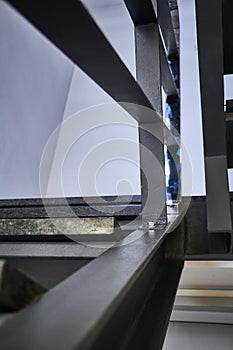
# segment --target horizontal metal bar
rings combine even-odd
[[[15,218],[45,218],[50,217],[57,218],[76,217],[74,216],[83,217],[103,217],[114,216],[119,217],[138,216],[141,212],[141,204],[117,205],[112,204],[112,205],[89,205],[69,206],[51,206],[47,208],[47,212],[45,207],[41,206],[9,207],[4,207],[0,208],[0,219]]]
[[[87,206],[91,204],[96,205],[105,205],[114,204],[118,205],[125,204],[141,204],[141,195],[125,196],[109,196],[87,197],[77,197],[55,198],[39,198],[17,199],[0,199],[0,208],[13,207],[33,207],[33,206],[37,207],[46,205],[47,206],[63,206],[68,203],[71,206]]]
[[[17,258],[15,257],[23,258],[85,258],[96,258],[109,248],[102,247],[100,243],[96,243],[92,242],[92,244],[88,245],[71,242],[34,242],[36,243],[28,242],[1,242],[0,247],[0,258]]]
[[[82,217],[90,216],[94,217],[99,216],[111,216],[116,214],[123,217],[126,216],[138,216],[141,210],[141,195],[135,195],[133,196],[118,196],[90,197],[84,198],[80,197],[66,198],[51,198],[11,199],[0,200],[0,219],[23,218],[43,218],[52,217],[63,218],[70,217],[70,207],[75,215]],[[46,208],[50,210],[48,215]]]
[[[31,0],[24,0],[20,1],[14,0],[7,1],[12,5],[35,26],[76,64],[86,73],[116,101],[137,120],[141,121],[145,120],[144,112],[139,108],[129,108],[128,103],[140,105],[153,109],[148,99],[142,89],[128,70],[92,18],[81,2],[76,0],[62,0],[58,2],[50,0],[45,2],[37,0],[33,1],[33,6]],[[156,117],[156,113],[155,116],[150,116],[151,122]]]
[[[163,38],[166,48],[168,57],[174,57],[178,55],[178,53],[175,36],[172,23],[168,0],[158,0],[158,18],[159,24]]]

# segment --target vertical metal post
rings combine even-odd
[[[206,181],[207,201],[207,219],[209,231],[232,231],[232,226],[227,171],[226,148],[225,123],[223,104],[224,106],[223,79],[223,44],[222,21],[222,0],[196,0],[196,14],[198,43],[199,63],[203,127]]]
[[[151,222],[157,222],[161,224],[166,224],[167,219],[166,214],[166,189],[165,182],[164,159],[163,128],[163,120],[161,116],[161,119],[155,118],[154,123],[139,123],[140,154],[141,170],[142,204],[144,206],[143,215],[143,220],[144,224]],[[137,79],[142,88],[149,99],[154,109],[162,115],[161,77],[160,68],[159,42],[160,40],[158,23],[148,23],[150,24],[135,25],[136,55]],[[150,157],[145,154],[146,149],[152,153],[157,161],[157,165],[156,169],[152,166]],[[154,137],[155,133],[158,137]]]

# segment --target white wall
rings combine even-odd
[[[126,112],[106,93],[80,69],[76,66],[74,71],[65,109],[63,120],[69,123],[69,117],[77,113],[73,120],[73,127],[80,130],[80,123],[85,132],[75,140],[67,153],[63,163],[62,175],[63,189],[66,196],[77,196],[84,195],[88,196],[109,195],[140,194],[140,176],[137,122]],[[85,0],[84,3],[107,38],[122,60],[134,76],[136,76],[134,38],[134,27],[127,10],[122,1],[115,1],[110,3]],[[101,160],[96,167],[91,165],[96,161],[90,156],[90,164],[85,164],[85,169],[92,169],[87,171],[85,184],[83,186],[78,180],[78,174],[82,167],[82,163],[85,157],[88,152]],[[116,144],[119,139],[130,141],[133,146],[130,155],[127,149],[120,146],[120,141],[116,151]],[[47,196],[53,196],[56,191],[52,185],[53,179],[51,179],[51,186],[49,186]],[[108,114],[109,125],[105,124],[104,116],[100,114],[99,108],[102,104],[101,113]],[[64,127],[60,133],[60,139],[66,138]],[[97,120],[90,125],[90,118]],[[84,112],[88,107],[91,113]],[[94,182],[96,186],[91,186]],[[99,147],[100,143],[104,146]],[[59,143],[57,150],[59,152]]]
[[[69,138],[66,127],[72,122],[72,127],[77,129],[76,137],[70,142],[70,147],[64,158],[62,166],[62,179],[64,194],[66,196],[87,196],[140,194],[140,180],[138,136],[137,122],[126,112],[108,95],[82,71],[77,67],[75,67],[64,114],[63,120],[66,124],[61,130],[57,150],[60,155],[60,144],[64,139]],[[82,174],[82,169],[87,172],[85,178],[85,184],[78,180],[78,173]],[[54,190],[52,186],[49,186],[47,196],[54,196]],[[130,142],[129,147],[121,147],[124,142]],[[95,162],[97,157],[100,162]],[[132,147],[131,151],[128,150],[131,145]],[[89,157],[84,159],[88,153]],[[83,131],[80,135],[81,128]]]
[[[64,195],[69,196],[77,196],[81,194],[92,195],[122,194],[130,192],[134,194],[140,194],[140,184],[138,162],[138,138],[137,123],[121,108],[96,84],[58,50],[25,20],[3,1],[0,1],[0,38],[1,52],[0,63],[1,85],[0,95],[1,131],[0,143],[1,147],[0,174],[1,185],[0,192],[0,198],[11,198],[40,197],[39,178],[39,171],[41,158],[46,144],[53,132],[61,122],[66,120],[73,114],[88,108],[112,102],[115,112],[109,112],[109,121],[115,121],[114,125],[100,126],[90,133],[83,135],[82,139],[72,144],[63,161],[62,168],[56,173],[56,177],[61,177]],[[121,1],[112,2],[110,7],[102,2],[84,1],[109,40],[133,75],[135,75],[134,36],[134,28],[125,7]],[[85,193],[81,193],[77,185],[77,174],[86,153],[100,144],[107,141],[105,152],[109,151],[109,140],[121,139],[132,141],[133,145],[133,157],[135,164],[125,158],[125,153],[123,149],[117,153],[113,150],[113,161],[105,163],[99,168],[86,174]],[[55,183],[54,178],[49,176],[56,141],[50,150],[46,153],[45,170],[42,174],[44,189],[49,179],[49,184]],[[87,128],[86,119],[79,114],[75,122],[77,128],[82,124],[83,129]],[[53,184],[46,193],[47,196],[57,196],[62,195]],[[96,182],[96,194],[89,184],[92,180]],[[121,122],[129,124],[124,127]],[[95,116],[101,120],[102,116]],[[61,129],[58,135],[62,133]]]
[[[0,119],[1,123],[0,134],[0,198],[40,197],[39,182],[39,168],[42,152],[49,136],[54,129],[62,120],[68,91],[73,71],[73,64],[58,50],[36,30],[4,2],[0,0]],[[52,153],[48,160],[48,172],[51,164]]]

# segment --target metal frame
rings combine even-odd
[[[231,247],[231,233],[227,232],[207,232],[207,205],[205,197],[193,197],[187,212],[185,216],[184,221],[186,229],[186,250],[185,252],[187,260],[212,260],[210,259],[219,260],[229,260],[233,258]],[[231,204],[232,207],[232,201]]]
[[[156,120],[152,123],[139,123],[140,158],[141,170],[141,179],[142,197],[143,215],[142,219],[145,224],[158,221],[166,225],[167,221],[166,202],[165,169],[164,151],[163,118]],[[162,115],[162,103],[160,57],[160,37],[158,23],[150,22],[136,25],[134,21],[135,27],[136,64],[137,72],[137,80],[147,95],[154,108]],[[161,171],[158,170],[155,175],[152,165],[144,152],[144,148],[149,149],[155,156],[161,166]],[[155,131],[159,134],[159,140],[152,136]],[[163,209],[161,213],[159,209],[161,206]],[[154,185],[156,180],[156,188]],[[158,187],[161,190],[158,192]],[[145,56],[145,50],[147,54]]]
[[[200,77],[202,112],[205,162],[207,202],[207,217],[208,231],[213,232],[232,232],[232,224],[227,173],[226,134],[225,118],[223,108],[224,101],[223,88],[223,76],[224,72],[223,59],[223,40],[222,17],[222,0],[206,1],[196,0],[196,12]]]
[[[162,202],[164,209],[158,220],[166,225],[166,193],[164,171],[164,157],[163,144],[150,135],[153,129],[159,130],[161,140],[163,140],[163,123],[158,114],[162,112],[161,91],[161,84],[163,84],[168,97],[179,95],[172,71],[174,64],[173,58],[178,55],[168,2],[154,1],[148,0],[143,2],[127,0],[125,2],[135,26],[137,73],[137,82],[132,76],[102,33],[81,1],[71,0],[67,1],[63,0],[54,6],[54,1],[34,1],[32,6],[29,0],[16,1],[12,0],[9,3],[14,7],[33,24],[99,85],[116,101],[139,122],[140,144],[151,150],[159,161],[163,171],[157,170],[156,174],[150,170],[151,166],[143,153],[143,146],[140,150],[141,168],[146,169],[147,177],[141,172],[142,193],[141,197],[142,205],[133,201],[127,207],[121,206],[120,200],[113,204],[108,204],[108,212],[110,217],[118,205],[119,217],[138,216],[143,207],[143,223],[156,221]],[[12,201],[11,209],[5,201],[0,201],[2,218],[27,217],[47,217],[46,212],[42,205],[37,206],[38,200],[28,200]],[[79,199],[72,199],[72,209],[79,216],[103,216],[102,206],[99,211],[79,203]],[[57,199],[51,214],[55,217],[66,217],[66,207],[59,204],[60,199]],[[157,182],[160,193],[155,193],[153,182],[156,177]],[[143,109],[137,106],[149,107],[151,112],[146,115]],[[157,12],[161,13],[159,20],[160,31],[157,22]],[[148,55],[144,55],[145,43],[147,47]],[[164,39],[161,39],[160,29]],[[85,32],[85,40],[82,39]],[[95,56],[95,64],[92,63]],[[153,86],[156,81],[157,87]]]
[[[88,205],[85,199],[81,197],[67,198],[44,198],[43,200],[38,198],[32,199],[16,199],[0,200],[0,219],[15,218],[47,218],[48,214],[44,206],[49,207],[49,216],[55,218],[68,217],[71,215],[69,210],[67,208],[67,203],[77,217],[85,217],[89,216],[92,217],[111,216],[117,212],[117,218],[138,216],[141,211],[141,196],[136,195],[132,197],[127,196],[113,197],[115,196],[94,197],[88,197]]]
[[[25,257],[58,257],[60,253],[60,259],[71,257],[79,259],[96,258],[85,266],[51,290],[33,304],[6,320],[0,328],[0,344],[5,349],[14,349],[19,346],[25,350],[48,348],[60,350],[83,349],[161,349],[166,332],[184,260],[184,226],[174,217],[170,216],[168,225],[162,229],[154,226],[150,229],[139,227],[114,247],[103,252],[103,247],[90,247],[86,249],[77,244],[76,249],[72,243],[57,245],[53,242],[46,244],[46,251],[39,255],[45,245],[40,243],[36,254],[36,244],[28,243],[23,245],[28,248]],[[161,128],[161,136],[163,141],[161,116],[161,82],[169,94],[178,96],[178,91],[174,84],[172,68],[168,60],[174,53],[175,37],[169,33],[173,30],[167,1],[159,1],[159,9],[155,0],[139,1],[125,1],[135,25],[137,56],[137,72],[138,82],[133,78],[80,1],[75,0],[45,1],[13,0],[9,2],[69,57],[139,122],[140,132],[140,141],[154,153],[164,168],[163,142],[159,144],[150,134],[151,128]],[[45,216],[41,200],[1,201],[2,217],[16,217],[20,215],[32,217]],[[71,207],[80,215],[100,215],[91,211],[80,198],[69,199]],[[122,217],[129,218],[141,211],[140,199],[135,197],[122,213]],[[149,172],[149,184],[142,178],[142,206],[145,205],[145,195],[154,194],[152,183],[157,174]],[[143,219],[144,223],[154,219],[158,204],[152,195]],[[167,217],[165,208],[166,202],[165,177],[158,173],[162,201],[164,208],[161,219],[166,224]],[[62,199],[48,199],[48,203],[54,210],[54,216],[65,216]],[[22,256],[22,245],[14,243],[14,248],[7,242],[1,246],[8,250],[10,256]],[[145,116],[141,108],[130,108],[127,102],[150,108],[154,112],[149,116]],[[141,150],[141,161],[146,169],[151,168]],[[145,41],[148,45],[148,57],[145,57],[141,46]],[[164,41],[167,47],[163,49],[163,61],[160,61],[161,45]],[[163,14],[158,28],[157,11]],[[99,199],[93,199],[97,205],[104,205]],[[124,201],[113,204],[120,207]],[[164,36],[164,40],[160,40],[160,31]],[[95,65],[92,60],[92,52],[95,57]]]
[[[0,344],[5,349],[14,349],[19,346],[25,350],[48,348],[61,350],[82,349],[105,349],[109,348],[118,349],[153,349],[161,349],[163,343],[179,280],[183,265],[184,243],[184,232],[181,224],[173,233],[163,230],[153,231],[145,231],[143,236],[130,244],[109,250],[74,274],[62,283],[47,293],[34,304],[7,320],[0,328]]]

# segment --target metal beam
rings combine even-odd
[[[173,77],[171,68],[168,62],[168,61],[163,44],[160,40],[160,51],[161,67],[161,71],[162,85],[167,96],[168,97],[177,97],[179,96],[179,92],[176,85]]]
[[[137,0],[124,0],[124,1],[135,26],[143,24],[156,23],[157,21],[155,13],[152,2],[151,0],[143,0],[145,1]]]
[[[85,198],[79,197],[75,198],[44,198],[43,200],[38,198],[32,199],[16,199],[0,200],[0,219],[35,218],[48,218],[46,217],[63,218],[74,217],[75,215],[79,217],[84,217],[88,216],[92,217],[103,216],[111,216],[115,215],[120,217],[131,216],[136,216],[140,214],[141,210],[141,196],[134,196],[131,198],[128,196],[113,197],[115,196],[106,196],[102,197],[88,197],[88,204]],[[49,216],[46,209],[49,209]]]
[[[149,24],[145,25],[135,26],[135,39],[136,61],[136,68],[137,80],[142,87],[144,91],[147,95],[149,100],[155,110],[156,110],[161,114],[162,110],[161,87],[160,59],[159,45],[160,39],[159,30],[157,24]]]
[[[45,207],[39,207],[35,206],[31,207],[24,207],[16,208],[18,207],[6,208],[1,208],[0,213],[0,219],[27,218],[46,218],[48,217],[59,218],[76,217],[74,216],[83,217],[104,217],[113,216],[113,215],[118,217],[137,216],[141,213],[141,204],[123,205],[111,204],[113,205],[96,205],[92,206],[84,205],[68,207],[66,206],[55,206],[49,208],[49,216]]]
[[[132,243],[111,249],[98,258],[94,260],[62,283],[48,292],[45,296],[26,309],[7,320],[0,328],[0,341],[2,348],[10,350],[16,348],[19,344],[25,350],[48,348],[60,350],[86,349],[133,349],[142,349],[142,343],[147,348],[161,349],[165,335],[180,275],[183,265],[183,229],[181,225],[171,235],[163,231],[152,231],[146,233]]]
[[[159,0],[157,1],[158,5],[158,12],[159,26],[160,26],[163,38],[167,52],[168,57],[170,58],[174,57],[178,55],[178,52],[172,22],[169,6],[168,0]]]
[[[102,244],[91,244],[93,245],[80,244],[72,242],[49,242],[12,242],[1,242],[0,247],[0,258],[42,258],[40,259],[48,258],[72,258],[89,259],[96,258],[109,248],[100,246]]]
[[[201,255],[206,257],[204,259],[208,258],[208,255],[213,256],[214,253],[216,257],[219,253],[219,260],[224,254],[225,256],[224,260],[231,252],[231,233],[214,232],[208,233],[207,228],[207,212],[206,197],[202,197],[193,197],[191,201],[187,212],[185,217],[186,237],[186,259],[192,259],[196,255],[197,257]]]
[[[160,221],[161,223],[166,224],[166,197],[164,149],[163,124],[163,119],[161,117],[153,123],[139,123],[140,154],[141,176],[143,219],[144,223]],[[158,24],[139,25],[135,27],[136,57],[136,63],[137,79],[148,97],[154,109],[160,112],[162,116],[161,76],[160,61],[160,52],[159,48],[160,42],[160,38]],[[154,159],[150,159],[147,153],[147,149],[154,155]]]
[[[176,75],[179,63],[176,58],[178,55],[178,50],[176,46],[175,36],[173,28],[171,16],[168,1],[158,1],[159,23],[168,55],[171,61],[172,58],[171,67],[169,67],[167,55],[164,49],[163,42],[160,47],[161,53],[161,59],[162,79],[162,83],[165,89],[166,95],[177,95],[177,89],[173,79],[171,69]],[[157,23],[157,18],[155,12],[157,12],[157,1],[149,0],[143,1],[124,0],[125,3],[133,22],[135,26],[146,24],[153,24]],[[179,82],[177,82],[178,86],[179,88]]]
[[[26,199],[22,198],[18,199],[0,199],[0,208],[15,207],[21,208],[26,207],[39,207],[45,205],[50,207],[53,206],[63,206],[68,203],[71,206],[83,206],[87,205],[87,198],[83,197],[71,197],[61,198],[57,197],[55,198],[32,198]],[[122,204],[141,204],[141,195],[126,196],[128,195],[123,195],[121,196],[106,196],[88,197],[88,204],[95,205],[107,205],[114,202],[114,203],[119,205]]]
[[[224,73],[227,74],[232,74],[233,72],[233,48],[232,33],[233,27],[232,20],[233,6],[233,2],[230,0],[224,0],[222,1],[223,7],[223,39],[224,59]]]
[[[200,78],[203,128],[206,178],[207,204],[207,219],[209,231],[220,231],[224,232],[232,230],[232,226],[228,185],[226,149],[226,140],[225,131],[226,133],[225,118],[223,108],[224,101],[223,82],[223,54],[222,11],[222,0],[196,0],[196,14],[197,28]]]

